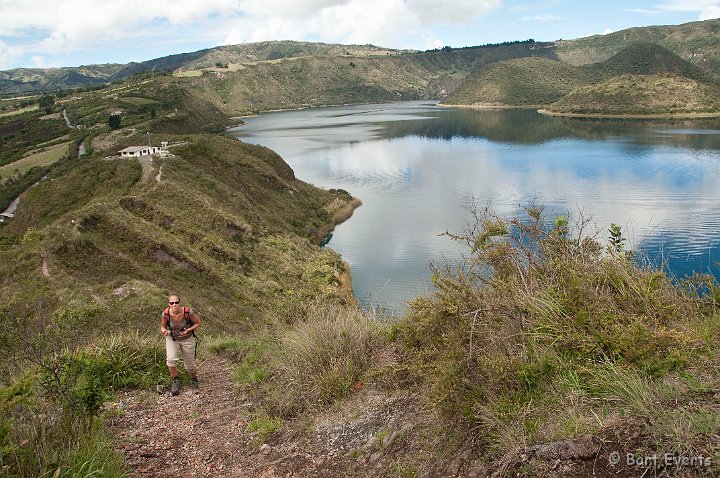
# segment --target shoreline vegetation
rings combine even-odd
[[[639,114],[614,114],[592,113],[571,113],[557,112],[545,109],[537,109],[538,113],[543,115],[560,117],[577,118],[606,119],[698,119],[715,118],[720,117],[720,111],[716,112],[698,112],[676,113]]]
[[[500,110],[523,109],[536,109],[541,108],[546,105],[513,105],[494,103],[459,104],[452,104],[438,103],[437,106],[451,108],[475,109],[480,110]]]
[[[329,206],[331,215],[329,221],[323,225],[319,227],[315,237],[316,243],[320,244],[328,234],[334,230],[336,226],[341,224],[352,217],[355,210],[363,204],[358,198],[350,197],[344,205],[338,199],[337,203]]]
[[[321,244],[324,240],[336,227],[352,217],[355,210],[362,205],[361,201],[354,197],[350,197],[346,204],[336,208],[331,212],[331,216],[329,222],[319,227],[315,237],[317,244]],[[353,291],[351,270],[349,265],[340,254],[338,254],[343,266],[340,272],[339,277],[338,293],[351,305],[358,308],[360,304]]]
[[[483,110],[489,110],[532,109],[543,115],[557,117],[599,119],[703,119],[720,117],[720,111],[716,112],[698,112],[676,113],[638,114],[632,114],[574,113],[557,112],[541,107],[545,105],[513,105],[491,104],[474,104],[468,105],[440,103],[436,106],[452,108],[459,108]]]

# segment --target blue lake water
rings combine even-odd
[[[590,215],[599,239],[605,240],[610,222],[621,225],[631,247],[657,263],[663,261],[678,278],[695,271],[720,275],[720,121],[714,120],[676,121],[643,121],[591,120],[547,117],[530,110],[485,111],[439,107],[430,102],[405,102],[388,104],[346,106],[266,113],[246,120],[247,124],[229,133],[246,142],[267,146],[278,152],[294,170],[298,178],[325,188],[343,188],[364,202],[351,219],[336,228],[328,245],[341,254],[351,267],[354,292],[365,306],[381,306],[399,314],[408,300],[431,289],[429,263],[457,259],[463,249],[440,233],[461,231],[469,217],[465,206],[471,201],[512,216],[533,200],[551,214],[569,211],[571,216]]]

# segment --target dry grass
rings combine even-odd
[[[67,142],[49,147],[43,151],[32,154],[12,163],[0,167],[0,174],[3,183],[11,177],[16,175],[20,175],[34,167],[44,167],[54,163],[61,159],[67,153],[69,142]]]
[[[39,109],[39,105],[32,105],[27,107],[12,111],[3,113],[0,113],[0,117],[5,117],[17,115],[29,112],[35,111]]]
[[[241,383],[252,384],[253,391],[261,400],[265,409],[274,416],[295,416],[305,411],[327,406],[347,396],[372,363],[375,350],[381,342],[383,327],[375,318],[369,317],[356,308],[328,303],[312,303],[298,313],[298,321],[291,326],[284,326],[270,338],[259,340],[246,346],[246,352],[236,372],[236,377]]]

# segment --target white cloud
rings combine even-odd
[[[705,8],[701,12],[699,16],[699,20],[706,20],[720,18],[720,5],[710,6]]]
[[[351,43],[366,43],[402,47],[410,34],[422,38],[432,26],[452,24],[467,25],[502,5],[500,0],[204,0],[0,0],[0,36],[20,40],[22,53],[10,55],[7,46],[3,47],[3,64],[7,65],[25,55],[44,57],[33,62],[44,62],[55,54],[94,50],[105,47],[117,47],[119,41],[128,45],[145,42],[149,45],[168,40],[166,36],[202,38],[217,44],[229,44],[253,41],[285,39]],[[443,43],[441,38],[424,41],[429,47]]]
[[[22,57],[24,52],[21,47],[6,44],[2,41],[0,41],[0,69],[5,69],[11,67],[15,61]]]
[[[11,37],[33,37],[36,45],[28,45],[28,49],[44,52],[66,52],[106,44],[111,41],[150,33],[161,24],[180,25],[203,19],[213,14],[235,12],[237,5],[236,0],[206,0],[202,2],[196,2],[192,0],[117,0],[113,1],[93,0],[69,0],[62,2],[50,0],[28,0],[20,2],[12,0],[0,0],[0,35]]]
[[[607,28],[601,32],[601,35],[605,35],[616,32],[615,31],[615,30]]]
[[[629,12],[634,13],[646,14],[653,15],[660,13],[659,11],[639,8],[634,8],[626,10]]]
[[[720,18],[720,3],[716,0],[671,0],[659,5],[659,8],[666,10],[677,11],[698,12],[698,19],[701,20]]]
[[[539,14],[533,16],[527,17],[523,17],[523,20],[530,21],[556,21],[564,19],[565,18],[557,15],[549,14]]]
[[[444,24],[466,24],[500,6],[500,0],[452,0],[445,2],[430,0],[314,0],[307,3],[295,2],[291,0],[244,0],[240,5],[243,14],[227,21],[227,33],[219,44],[230,44],[278,39],[304,40],[309,39],[333,43],[371,43],[385,46],[404,47],[401,38],[409,34],[417,34],[428,48],[434,48],[445,43],[439,38],[427,34],[428,26]]]
[[[452,0],[444,2],[436,0],[408,0],[408,9],[421,20],[424,24],[428,25],[442,23],[452,23],[465,24],[470,23],[500,6],[500,0]]]

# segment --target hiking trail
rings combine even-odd
[[[386,476],[389,468],[408,452],[408,439],[414,432],[417,409],[413,397],[405,391],[383,392],[364,390],[338,408],[315,415],[302,432],[284,432],[267,444],[256,442],[257,433],[248,432],[248,424],[254,417],[255,406],[243,393],[241,387],[232,381],[232,363],[220,356],[208,355],[198,359],[199,390],[193,390],[184,384],[178,396],[146,390],[119,392],[115,401],[105,407],[119,411],[105,422],[114,436],[116,446],[124,455],[128,475],[134,477],[252,477],[265,478],[367,476]]]

